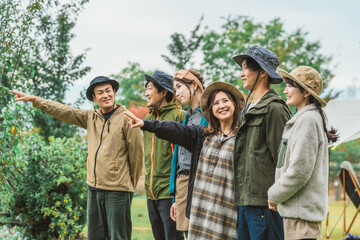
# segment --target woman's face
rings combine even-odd
[[[215,96],[214,101],[212,105],[212,112],[215,117],[221,122],[225,122],[230,121],[232,122],[235,109],[235,108],[234,104],[224,92],[220,91]]]
[[[181,102],[182,104],[187,105],[191,105],[191,91],[185,83],[178,81],[175,80],[174,83],[174,88],[177,100]]]
[[[308,104],[309,100],[309,93],[307,92],[302,93],[298,87],[295,87],[289,84],[286,84],[286,87],[284,91],[283,92],[286,96],[286,104],[289,106],[296,106],[297,110],[301,109],[303,107]]]

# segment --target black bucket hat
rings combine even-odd
[[[152,76],[145,74],[144,75],[146,80],[149,81],[155,82],[165,89],[173,94],[174,94],[173,87],[173,77],[163,72],[159,71],[155,71],[153,75]]]
[[[119,87],[119,83],[115,80],[108,77],[102,76],[97,76],[91,81],[89,87],[88,87],[86,92],[86,96],[88,100],[93,101],[93,97],[92,97],[94,93],[93,91],[95,86],[101,83],[110,83],[115,91],[115,92],[117,91]]]
[[[241,54],[234,57],[233,58],[234,61],[240,66],[242,66],[242,63],[245,58],[251,58],[257,62],[260,66],[269,76],[271,78],[270,83],[273,84],[279,84],[282,82],[282,78],[276,71],[277,67],[279,66],[280,62],[277,56],[272,52],[263,47],[256,45],[254,45],[248,49],[247,53]]]

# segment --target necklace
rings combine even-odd
[[[230,130],[226,135],[221,129],[220,127],[220,132],[222,133],[224,138],[228,137],[233,131],[231,128]]]

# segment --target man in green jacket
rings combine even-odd
[[[244,240],[249,239],[263,239],[275,240],[284,238],[282,220],[278,213],[268,209],[267,200],[267,190],[274,183],[275,177],[275,169],[277,162],[277,151],[281,140],[281,136],[286,122],[291,117],[291,113],[286,104],[276,92],[270,89],[270,84],[278,84],[282,82],[282,77],[275,71],[279,65],[279,61],[276,55],[263,47],[257,46],[252,46],[246,53],[233,57],[234,61],[242,68],[241,75],[244,88],[250,90],[249,97],[252,93],[253,98],[250,104],[246,104],[240,118],[240,125],[236,137],[234,155],[235,187],[235,201],[239,208],[238,231],[238,239]]]
[[[83,110],[72,108],[63,104],[22,93],[13,91],[9,91],[15,94],[16,101],[32,102],[34,106],[60,120],[87,129],[87,134],[88,152],[86,161],[87,167],[88,200],[87,207],[88,240],[104,239],[130,240],[132,228],[130,207],[135,189],[142,170],[143,152],[143,142],[140,130],[130,128],[128,125],[130,118],[125,115],[126,108],[121,105],[115,105],[115,93],[118,89],[119,85],[117,81],[103,76],[99,76],[92,80],[87,90],[86,95],[89,100],[95,102],[100,106],[100,110]]]
[[[169,188],[171,169],[172,158],[174,149],[174,145],[167,141],[157,138],[154,133],[144,132],[145,168],[145,188],[146,192],[149,217],[151,224],[154,238],[157,240],[183,239],[182,233],[176,231],[176,224],[170,217],[170,210],[172,203],[172,197],[169,193]],[[160,71],[155,71],[152,76],[145,74],[146,84],[145,86],[146,90],[145,95],[147,98],[147,105],[149,108],[149,114],[144,118],[147,120],[164,120],[182,122],[186,116],[181,109],[178,109],[172,101],[174,95],[173,88],[173,78],[169,75]]]

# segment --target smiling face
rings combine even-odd
[[[232,124],[233,119],[233,115],[235,110],[235,106],[233,102],[232,102],[227,94],[222,91],[219,91],[215,96],[212,105],[211,109],[214,116],[214,117],[218,119],[220,123],[223,122],[230,122],[230,120]]]
[[[259,70],[254,70],[248,66],[247,61],[249,60],[245,59],[244,60],[242,63],[242,70],[240,76],[242,78],[243,84],[244,89],[251,90],[256,80]]]
[[[99,84],[94,87],[94,90],[93,101],[97,103],[99,106],[102,112],[103,113],[107,113],[113,110],[114,108],[115,100],[114,95],[115,97],[115,92],[111,84],[109,83],[102,83],[104,84]]]
[[[166,94],[166,90],[164,90],[164,92],[158,90],[153,83],[154,82],[149,81],[146,85],[146,88],[145,95],[147,98],[147,107],[152,108],[156,107],[160,107],[166,104],[165,98]]]
[[[190,86],[180,81],[175,80],[174,83],[174,89],[176,96],[177,100],[181,102],[182,104],[187,105],[191,105],[191,101],[192,101],[191,95],[193,94],[190,89]]]
[[[305,91],[300,91],[300,87],[296,86],[291,82],[293,81],[287,81],[286,86],[286,87],[283,92],[285,94],[286,98],[286,104],[289,106],[296,106],[297,110],[298,110],[305,106],[309,103],[309,93]]]

